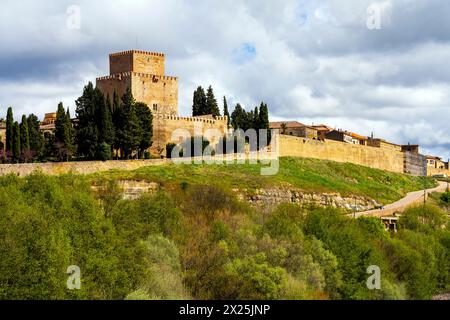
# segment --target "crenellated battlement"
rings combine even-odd
[[[106,76],[100,77],[96,79],[98,81],[115,79],[120,80],[123,78],[128,78],[134,76],[145,78],[153,78],[170,81],[178,81],[178,77],[162,75],[156,75],[143,73],[131,72],[123,72],[117,74]]]
[[[180,121],[194,122],[210,124],[215,124],[219,122],[227,122],[229,117],[225,116],[220,116],[215,118],[209,119],[211,118],[192,117],[188,117],[178,116],[163,114],[156,114],[155,113],[154,118],[161,120],[165,120]]]
[[[162,53],[153,52],[138,50],[126,50],[128,51],[124,51],[110,54],[109,56],[111,57],[115,57],[133,54],[139,54],[151,56],[161,57],[165,57],[166,56]]]

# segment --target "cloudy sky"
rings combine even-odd
[[[54,111],[59,100],[73,109],[75,100],[80,94],[84,84],[108,73],[108,53],[131,49],[165,52],[167,74],[180,77],[180,113],[187,116],[190,112],[193,89],[199,85],[213,85],[217,97],[226,95],[230,104],[240,103],[249,110],[263,100],[269,104],[272,120],[296,120],[306,123],[321,123],[391,140],[397,143],[421,143],[423,152],[450,158],[450,18],[450,0],[242,0],[162,0],[54,1],[2,0],[0,14],[0,117],[5,117],[7,106],[14,106],[16,117],[33,112],[42,118],[44,113]],[[76,13],[80,10],[79,26]]]

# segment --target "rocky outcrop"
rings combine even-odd
[[[256,192],[249,194],[245,191],[234,190],[238,192],[240,198],[249,202],[254,206],[267,207],[272,208],[282,203],[293,203],[301,205],[314,205],[322,207],[329,207],[340,208],[353,211],[363,211],[372,209],[380,205],[374,200],[359,196],[342,196],[338,193],[311,193],[298,190],[275,188],[258,189]]]
[[[122,198],[126,200],[134,200],[139,198],[143,195],[148,193],[153,194],[159,190],[160,186],[158,183],[145,181],[146,180],[117,180],[117,184],[121,191]],[[103,189],[103,186],[95,184],[90,187],[95,192],[99,192],[99,190]]]
[[[119,180],[118,183],[119,187],[123,190],[123,199],[132,200],[137,199],[146,193],[153,193],[157,192],[159,188],[159,184],[154,182],[149,182],[142,180]]]

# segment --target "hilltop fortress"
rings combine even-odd
[[[164,155],[167,143],[180,141],[173,141],[172,134],[177,129],[188,130],[191,136],[202,135],[206,129],[217,129],[224,135],[227,131],[227,117],[215,117],[210,116],[194,117],[180,117],[178,109],[178,77],[165,75],[165,54],[143,51],[131,50],[122,52],[110,54],[109,58],[110,72],[109,76],[97,78],[96,84],[105,96],[112,97],[115,91],[121,98],[129,87],[136,101],[147,103],[153,114],[153,143],[151,149],[152,154],[159,155]]]

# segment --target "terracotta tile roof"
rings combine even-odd
[[[322,124],[318,125],[312,125],[311,127],[317,130],[326,130],[330,131],[334,130],[334,129],[326,125]]]
[[[270,122],[269,126],[270,126],[271,129],[281,129],[281,125],[284,123],[285,123],[287,128],[303,127],[307,126],[297,121],[280,121],[278,122]]]
[[[368,140],[368,137],[357,134],[353,132],[347,131],[346,130],[346,134],[347,134],[356,139],[363,140]]]

